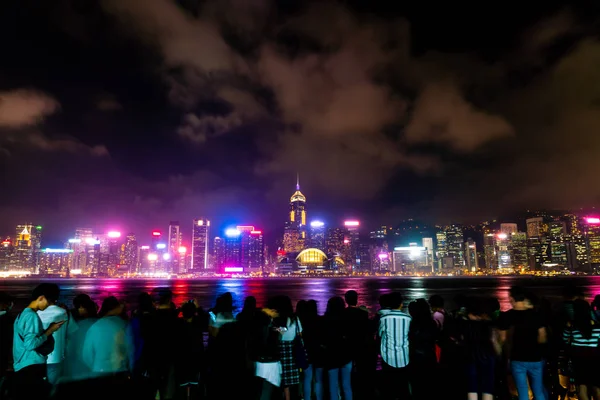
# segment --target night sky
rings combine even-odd
[[[298,171],[310,219],[322,218],[332,224],[352,216],[371,224],[394,224],[410,216],[432,222],[473,222],[524,209],[589,207],[600,203],[600,25],[598,1],[553,2],[471,2],[387,1],[228,0],[216,1],[182,0],[4,0],[0,2],[0,166],[0,233],[11,234],[17,223],[30,221],[44,225],[46,238],[68,238],[77,226],[138,232],[166,227],[171,219],[190,225],[193,217],[207,216],[220,228],[236,223],[253,224],[273,233],[282,228]]]

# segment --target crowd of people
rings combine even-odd
[[[319,315],[316,300],[300,301],[294,306],[288,296],[275,296],[259,307],[254,297],[246,297],[242,310],[236,313],[233,296],[227,292],[219,296],[213,308],[205,311],[194,299],[176,307],[171,291],[166,288],[140,294],[135,309],[128,311],[125,304],[112,296],[104,299],[100,307],[86,294],[77,295],[71,309],[58,303],[60,292],[58,285],[43,282],[33,292],[27,306],[17,315],[12,315],[12,298],[0,292],[0,398],[14,399],[79,398],[117,399],[302,399],[306,400],[399,399],[425,400],[439,398],[476,400],[509,399],[530,400],[566,399],[576,393],[580,400],[600,399],[600,295],[590,305],[575,287],[565,287],[561,303],[553,304],[520,287],[510,289],[511,310],[501,312],[498,300],[490,297],[469,298],[457,296],[454,310],[446,310],[444,299],[437,295],[407,303],[397,291],[380,296],[380,310],[373,316],[360,303],[355,290],[329,299],[324,315]]]

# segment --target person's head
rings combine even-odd
[[[592,303],[592,307],[595,311],[596,310],[600,311],[600,294],[598,295],[596,295]]]
[[[299,300],[296,305],[296,315],[300,316],[298,317],[304,316],[306,309],[307,301],[303,300]]]
[[[316,301],[317,300],[312,299],[307,301],[306,308],[306,315],[310,317],[317,317],[318,315],[318,305]]]
[[[172,304],[173,294],[171,290],[167,288],[160,288],[158,291],[158,303],[159,307],[171,307]]]
[[[419,323],[424,322],[433,321],[429,305],[425,299],[419,299],[414,301],[409,304],[409,313],[412,318],[414,323]]]
[[[398,292],[393,292],[389,294],[388,302],[389,300],[389,308],[393,309],[394,310],[398,310],[402,308],[403,303],[403,299],[402,295]]]
[[[385,293],[387,294],[383,294],[379,297],[379,301],[380,309],[389,309],[390,307],[390,294]]]
[[[138,312],[142,314],[145,313],[149,313],[153,311],[154,309],[154,304],[152,298],[149,293],[145,292],[141,292],[138,296]]]
[[[215,314],[218,313],[232,313],[233,311],[233,300],[232,296],[230,292],[226,292],[218,297],[216,301],[216,304],[214,310]]]
[[[185,320],[188,320],[192,318],[196,315],[197,309],[193,301],[188,301],[181,306],[181,310],[182,316]]]
[[[30,308],[37,310],[45,310],[48,306],[53,305],[57,302],[59,297],[60,291],[59,287],[55,284],[49,283],[42,283],[35,288],[30,299]]]
[[[591,337],[592,329],[591,312],[591,308],[588,302],[584,300],[578,299],[573,302],[574,314],[573,327],[578,330],[582,333],[584,337],[589,338]]]
[[[444,309],[444,300],[441,296],[437,295],[434,295],[430,297],[429,302],[431,309],[435,311]]]
[[[256,310],[257,306],[257,302],[255,297],[253,296],[247,296],[244,302],[243,311],[246,312],[253,312]]]
[[[89,295],[85,294],[79,294],[74,298],[73,303],[74,308],[80,318],[92,318],[97,316],[98,309],[96,303],[91,299]]]
[[[350,290],[346,292],[344,297],[345,299],[346,304],[350,307],[356,307],[358,304],[358,294],[355,290]]]
[[[527,299],[527,292],[523,287],[519,286],[512,286],[509,292],[509,298],[512,306],[514,307],[517,305],[525,307],[527,306],[525,303]]]
[[[341,316],[344,311],[345,307],[345,302],[340,296],[336,296],[329,299],[327,305],[325,316],[330,317],[337,317]]]
[[[109,297],[105,298],[102,304],[99,314],[100,317],[118,316],[122,314],[124,307],[120,301],[114,296]]]
[[[467,309],[467,314],[468,318],[472,320],[486,319],[491,319],[494,312],[493,307],[492,301],[488,298],[478,299],[478,301],[473,301],[469,302]]]

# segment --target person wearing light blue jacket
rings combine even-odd
[[[90,327],[86,335],[83,347],[83,361],[90,369],[93,375],[98,375],[111,374],[131,371],[133,364],[133,342],[131,332],[126,321],[121,316],[123,312],[123,306],[116,298],[111,296],[105,299],[102,305],[99,315],[101,318]]]
[[[59,295],[59,287],[54,284],[44,283],[34,289],[29,305],[25,308],[17,318],[14,326],[13,347],[15,399],[45,399],[48,394],[48,384],[46,380],[46,364],[47,356],[53,351],[54,345],[52,334],[60,329],[64,321],[51,323],[45,331],[36,311],[42,311],[57,300]]]

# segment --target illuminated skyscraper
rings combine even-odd
[[[346,253],[344,257],[344,261],[348,267],[352,268],[352,270],[359,266],[360,262],[359,246],[360,244],[360,222],[355,220],[346,220],[344,224],[346,231],[344,239],[344,243],[347,248]]]
[[[296,186],[296,190],[290,199],[290,222],[294,222],[301,228],[306,226],[306,197],[300,192],[299,177]]]
[[[514,233],[518,232],[518,228],[516,223],[501,223],[500,230],[501,233],[504,233],[508,235],[509,236]]]
[[[527,236],[525,232],[517,232],[511,234],[511,239],[510,250],[512,261],[514,268],[527,268],[529,264],[528,262],[527,245]]]
[[[179,249],[181,246],[181,234],[179,221],[170,221],[169,225],[168,244],[168,252],[171,257],[171,263],[173,271],[180,271],[179,263],[180,265]]]
[[[476,245],[475,241],[470,237],[465,243],[465,257],[466,265],[467,269],[471,272],[477,272],[478,268],[478,259]]]
[[[498,258],[496,252],[496,236],[492,233],[485,233],[484,236],[483,247],[484,245],[484,255],[486,266],[489,270],[496,270],[498,267]]]
[[[264,264],[264,244],[262,231],[254,230],[250,232],[248,244],[248,267],[251,272],[263,272]]]
[[[543,217],[534,217],[526,220],[527,230],[528,245],[529,265],[532,270],[541,270],[544,265],[551,264],[550,245],[548,235],[548,226],[544,221]]]
[[[204,272],[208,267],[208,253],[209,235],[210,221],[203,218],[193,220],[192,245],[192,257],[191,270],[187,272]]]
[[[567,222],[568,236],[567,240],[568,244],[569,261],[573,270],[584,272],[589,272],[589,260],[587,242],[582,219],[573,214],[565,214],[565,218]]]
[[[345,234],[344,229],[340,228],[327,228],[326,243],[326,253],[330,256],[335,256],[333,255],[341,256],[344,250],[344,238]]]
[[[588,249],[588,257],[590,265],[593,270],[598,268],[600,265],[600,218],[596,217],[584,217],[585,225],[585,234],[587,239]]]
[[[129,233],[126,239],[125,246],[123,254],[123,259],[124,263],[127,267],[127,272],[131,274],[137,272],[138,266],[138,244],[136,236],[134,233]]]
[[[446,235],[447,243],[447,248],[448,256],[453,258],[454,268],[460,268],[465,265],[464,252],[464,241],[463,230],[461,226],[455,224],[447,226],[444,230]]]
[[[568,261],[567,257],[568,253],[567,249],[566,230],[566,223],[562,221],[553,221],[549,223],[548,235],[550,244],[550,252],[551,262],[562,268],[568,267]]]
[[[508,234],[500,232],[496,236],[496,247],[497,261],[498,269],[502,272],[513,272],[513,263],[511,251],[511,238]]]
[[[213,244],[213,266],[216,271],[221,271],[223,267],[225,260],[225,242],[223,238],[219,237],[215,237]]]
[[[179,221],[171,221],[169,225],[169,231],[168,242],[169,252],[174,254],[178,252],[179,247],[181,247],[181,237],[180,226]]]
[[[243,268],[241,265],[241,238],[242,236],[240,231],[234,228],[230,228],[225,231],[225,254],[223,266],[223,272],[242,272]]]
[[[310,248],[316,248],[320,250],[325,251],[326,250],[325,241],[325,224],[320,221],[312,221],[310,224]]]
[[[5,238],[0,245],[0,270],[9,270],[11,265],[11,260],[13,256],[14,248],[12,240],[9,238]]]
[[[28,224],[18,225],[16,228],[16,237],[15,237],[13,265],[16,269],[23,269],[35,273],[37,268],[41,246],[41,226],[35,226],[29,222]]]
[[[299,179],[296,185],[296,190],[290,199],[290,203],[289,220],[285,223],[283,246],[286,253],[300,252],[305,246],[305,242],[307,238],[306,221],[306,198],[300,190]]]

